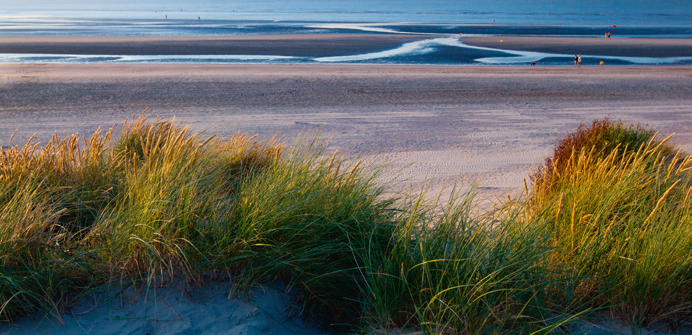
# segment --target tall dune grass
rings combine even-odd
[[[226,231],[216,234],[225,238],[218,242],[221,253],[217,261],[219,265],[241,267],[240,289],[259,282],[280,278],[298,287],[303,294],[312,315],[319,315],[337,323],[348,323],[358,319],[359,303],[355,298],[359,296],[363,280],[360,260],[369,248],[384,250],[392,235],[392,200],[381,199],[383,188],[374,184],[375,173],[365,173],[360,161],[351,166],[336,156],[324,156],[322,148],[317,142],[298,142],[306,145],[299,145],[286,154],[287,159],[273,162],[259,173],[243,182],[236,195],[231,224],[223,227]]]
[[[474,192],[458,193],[455,188],[448,202],[440,204],[439,197],[427,201],[424,193],[404,205],[405,210],[396,219],[395,239],[391,243],[390,250],[372,250],[364,261],[367,279],[365,291],[365,312],[370,330],[396,328],[419,328],[428,333],[484,334],[489,333],[520,333],[540,330],[560,322],[555,319],[547,320],[544,314],[548,312],[542,301],[545,300],[547,271],[543,261],[549,252],[541,232],[521,228],[514,223],[519,213],[515,208],[506,208],[502,211],[478,217],[472,215],[474,205]]]
[[[409,328],[431,333],[488,334],[567,331],[564,325],[595,310],[607,310],[615,316],[637,324],[657,322],[682,322],[690,319],[692,224],[690,217],[690,157],[656,140],[652,131],[599,120],[589,129],[585,125],[558,146],[559,152],[535,177],[533,187],[524,200],[513,201],[490,213],[477,214],[474,193],[454,190],[446,203],[426,194],[385,197],[387,186],[374,182],[381,168],[327,154],[318,138],[298,140],[288,151],[276,140],[261,142],[242,134],[225,140],[194,134],[163,119],[149,123],[144,115],[125,124],[117,139],[111,140],[113,132],[98,132],[88,139],[75,136],[53,140],[43,147],[31,143],[0,152],[0,318],[7,320],[35,311],[47,313],[60,323],[62,310],[88,289],[125,280],[151,283],[180,276],[194,282],[221,273],[231,277],[239,294],[254,285],[278,279],[297,288],[308,311],[341,330],[375,332]]]
[[[111,145],[111,131],[104,134],[97,132],[88,140],[74,135],[61,140],[55,137],[42,148],[30,142],[22,148],[15,147],[0,152],[0,281],[1,315],[6,318],[40,308],[48,310],[58,318],[69,294],[122,276],[145,273],[173,275],[174,271],[190,276],[200,273],[208,250],[203,250],[205,231],[210,226],[228,219],[232,211],[232,198],[239,180],[277,159],[284,147],[273,141],[265,143],[255,141],[246,135],[237,135],[225,141],[212,138],[202,141],[200,135],[190,135],[187,129],[175,127],[170,121],[159,120],[147,125],[143,116],[124,125],[121,137]]]
[[[692,315],[692,201],[692,158],[666,144],[667,139],[658,141],[654,132],[605,121],[596,121],[590,128],[582,127],[569,137],[571,141],[543,172],[535,185],[526,210],[530,218],[529,223],[550,233],[550,243],[554,248],[549,261],[554,266],[564,267],[574,279],[568,285],[554,288],[554,296],[562,300],[561,304],[585,303],[595,308],[605,308],[612,316],[623,319],[635,325],[648,325],[658,322],[676,320],[689,320]],[[577,146],[572,144],[599,140],[610,137],[610,142],[589,146]]]

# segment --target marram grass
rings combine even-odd
[[[175,272],[191,277],[201,273],[207,263],[208,230],[214,225],[227,223],[232,211],[232,198],[239,180],[279,157],[283,147],[274,141],[263,143],[244,135],[237,135],[228,140],[210,138],[202,141],[200,135],[191,135],[186,128],[174,127],[171,121],[159,120],[147,125],[145,116],[124,124],[119,140],[111,144],[112,130],[102,135],[98,132],[81,142],[76,135],[61,140],[56,137],[43,147],[30,143],[21,148],[0,151],[0,302],[1,314],[5,319],[38,308],[47,310],[57,316],[71,293],[128,275],[146,273],[171,275]]]
[[[604,308],[613,317],[620,318],[636,325],[647,325],[665,321],[677,323],[692,317],[692,209],[692,157],[681,152],[676,152],[665,142],[669,139],[657,141],[654,132],[648,131],[638,133],[643,139],[635,146],[628,146],[627,141],[609,143],[611,150],[602,150],[595,146],[581,150],[573,150],[570,156],[562,156],[561,171],[555,171],[535,185],[526,208],[529,219],[527,223],[548,232],[550,245],[554,247],[549,262],[552,266],[563,268],[574,279],[567,285],[553,287],[553,296],[558,297],[563,305],[586,303],[590,306]],[[606,131],[625,129],[620,125],[612,125]]]
[[[126,123],[115,140],[112,130],[81,139],[75,135],[62,139],[55,137],[43,147],[33,143],[0,151],[0,316],[4,321],[39,310],[61,323],[63,310],[83,291],[124,281],[152,283],[181,276],[194,283],[211,276],[230,275],[239,294],[255,284],[278,280],[296,287],[308,311],[341,330],[379,333],[394,329],[422,330],[427,333],[487,334],[569,332],[570,322],[599,310],[636,325],[663,323],[672,327],[691,321],[692,243],[690,157],[655,139],[654,132],[605,120],[581,128],[558,146],[555,156],[533,177],[534,183],[523,199],[500,205],[498,210],[477,215],[473,191],[453,192],[446,203],[424,193],[396,198],[384,196],[388,186],[374,182],[382,168],[328,154],[319,139],[299,139],[288,151],[276,140],[261,142],[242,134],[226,140],[194,134],[170,121],[157,119],[149,124],[144,116]]]

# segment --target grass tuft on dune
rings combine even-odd
[[[692,157],[680,151],[675,151],[667,142],[668,138],[658,141],[654,131],[637,126],[627,126],[604,119],[593,123],[591,127],[582,126],[562,142],[544,168],[539,173],[526,206],[527,223],[548,232],[553,250],[548,261],[552,266],[563,268],[574,279],[567,285],[552,288],[552,296],[560,298],[560,305],[585,304],[595,308],[605,308],[614,317],[624,319],[635,325],[648,325],[658,322],[670,322],[689,321],[692,314],[692,205]]]
[[[340,330],[370,332],[403,329],[462,334],[568,332],[574,320],[606,311],[610,316],[638,325],[664,324],[673,327],[690,321],[692,314],[692,218],[690,202],[692,158],[659,140],[651,130],[603,119],[582,127],[558,144],[554,155],[533,177],[534,184],[524,197],[501,205],[494,211],[477,214],[474,190],[461,192],[458,184],[445,202],[422,192],[418,195],[384,196],[388,186],[374,182],[382,168],[328,154],[319,137],[300,139],[288,149],[275,139],[262,142],[241,133],[226,140],[194,134],[170,121],[158,119],[150,123],[144,115],[126,122],[116,140],[112,130],[81,139],[75,135],[62,139],[56,137],[43,147],[33,143],[0,151],[0,319],[7,321],[39,310],[61,323],[64,308],[92,288],[125,282],[153,285],[180,276],[193,283],[220,276],[233,280],[235,292],[241,294],[254,285],[278,280],[297,288],[308,312]]]

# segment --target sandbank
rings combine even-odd
[[[0,53],[17,54],[62,54],[85,55],[266,55],[323,57],[367,53],[385,50],[397,47],[404,43],[429,38],[429,36],[413,35],[353,34],[305,34],[303,35],[254,35],[232,36],[187,36],[183,37],[131,36],[109,36],[93,37],[71,36],[45,37],[0,37]]]

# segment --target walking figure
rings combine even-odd
[[[575,54],[574,59],[574,66],[576,67],[578,64],[579,58],[577,54]]]
[[[580,55],[578,55],[578,60],[577,58],[578,66],[579,67],[581,67],[582,63],[582,56]]]

